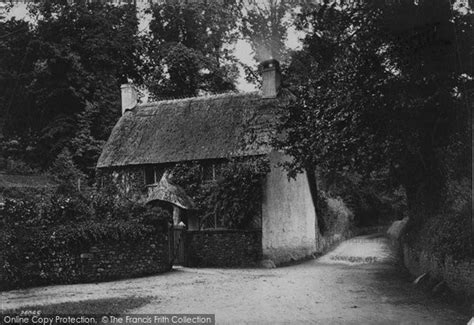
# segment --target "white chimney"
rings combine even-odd
[[[137,105],[139,98],[138,93],[133,85],[128,83],[129,84],[122,84],[121,87],[121,97],[122,111],[122,115],[124,115],[127,110],[131,110],[132,109]]]
[[[276,98],[278,94],[281,84],[281,78],[280,67],[279,62],[275,59],[271,59],[262,62],[261,65],[263,81],[262,86],[262,92],[263,98]]]

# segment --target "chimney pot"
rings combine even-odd
[[[263,81],[262,86],[262,92],[263,98],[276,98],[280,89],[281,85],[281,80],[280,65],[277,59],[271,59],[262,62],[261,65]]]
[[[121,99],[122,111],[122,115],[124,115],[127,110],[131,110],[132,109],[137,105],[138,101],[139,98],[138,93],[133,85],[129,83],[125,84],[121,84]]]

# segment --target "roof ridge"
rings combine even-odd
[[[151,107],[155,106],[159,104],[167,104],[196,101],[207,100],[212,100],[229,97],[233,98],[237,97],[262,94],[260,91],[254,91],[250,92],[241,92],[243,93],[230,92],[218,94],[199,96],[180,98],[163,100],[150,102],[136,105],[136,108],[144,108]]]

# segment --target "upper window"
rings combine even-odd
[[[154,184],[155,182],[155,168],[152,166],[146,166],[145,169],[144,173],[145,183],[147,185]]]
[[[215,180],[214,164],[204,164],[202,167],[201,172],[203,182],[204,181],[210,181]]]
[[[222,165],[223,164],[218,161],[217,162],[211,163],[205,163],[201,165],[201,176],[203,181],[212,181],[217,180],[222,173]]]
[[[165,168],[155,167],[155,181],[156,183],[160,182],[161,179],[164,174],[165,170]]]
[[[160,181],[165,171],[165,168],[156,166],[146,166],[144,172],[145,185],[149,185],[157,183]]]

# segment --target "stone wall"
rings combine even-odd
[[[458,261],[454,260],[450,257],[440,260],[425,252],[416,250],[410,247],[406,244],[402,244],[402,248],[404,265],[414,276],[418,276],[424,273],[429,272],[431,278],[436,279],[440,281],[444,280],[449,288],[460,296],[469,297],[474,300],[474,260],[468,261]]]
[[[271,170],[266,179],[264,187],[264,193],[262,211],[262,236],[263,254],[265,259],[270,259],[277,265],[305,258],[316,252],[316,213],[306,173],[297,175],[296,179],[288,179],[287,173],[278,164],[284,161],[286,157],[278,152],[273,152],[269,155],[271,167]]]
[[[168,233],[155,233],[146,238],[131,241],[123,239],[118,240],[110,239],[99,240],[85,244],[81,247],[65,247],[55,250],[53,254],[38,256],[35,260],[23,265],[21,270],[11,278],[6,274],[0,274],[0,290],[5,290],[42,285],[93,282],[104,281],[162,273],[171,270],[171,261],[169,237]]]
[[[81,253],[80,258],[81,276],[81,280],[86,281],[91,281],[108,280],[141,276],[162,273],[170,270],[172,266],[171,263],[170,246],[167,234],[156,234],[151,238],[133,241],[108,241],[95,243],[87,252]]]
[[[185,265],[191,267],[239,267],[256,266],[262,258],[262,237],[261,230],[203,230],[199,231],[187,231],[185,242],[186,250]]]

